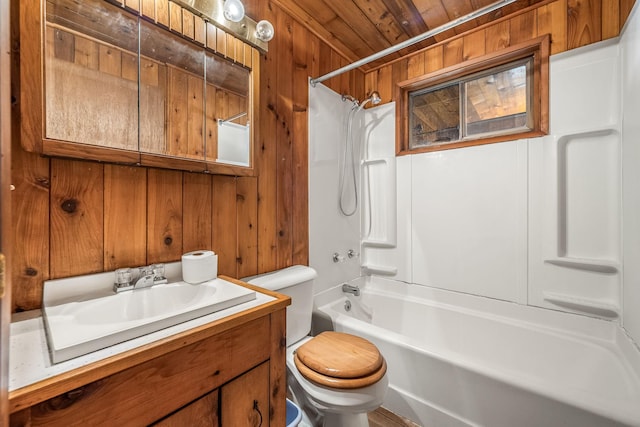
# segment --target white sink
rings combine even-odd
[[[254,300],[256,296],[254,291],[221,279],[215,279],[195,286],[182,281],[174,281],[168,276],[170,283],[115,294],[111,289],[113,273],[103,273],[95,275],[66,279],[54,280],[45,282],[43,301],[43,314],[52,362],[57,363],[107,347],[187,321]]]

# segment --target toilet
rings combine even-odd
[[[287,344],[286,361],[290,390],[298,404],[302,407],[309,420],[322,420],[325,427],[353,427],[368,426],[367,413],[377,408],[381,405],[388,386],[386,371],[386,362],[374,344],[363,338],[344,333],[330,331],[324,332],[314,337],[310,336],[313,305],[313,281],[317,276],[316,271],[309,267],[297,265],[273,272],[241,279],[248,283],[290,296],[293,303],[287,308],[286,321]]]

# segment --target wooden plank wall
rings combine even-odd
[[[433,72],[546,34],[551,34],[551,54],[555,54],[618,36],[636,0],[555,0],[537,4],[514,14],[448,39],[412,55],[408,55],[404,57],[367,72],[365,76],[365,89],[367,93],[377,89],[384,103],[394,100],[396,84],[404,80]]]
[[[12,266],[14,312],[40,308],[43,280],[112,270],[121,267],[179,260],[182,253],[197,249],[212,249],[219,254],[219,274],[242,277],[299,263],[308,264],[307,185],[307,117],[308,97],[307,80],[348,62],[269,0],[249,0],[245,4],[248,16],[269,20],[276,26],[276,36],[269,44],[269,53],[261,56],[258,137],[255,145],[256,177],[221,176],[44,157],[24,151],[20,145],[20,132],[14,132],[12,169],[14,246]],[[146,0],[126,3],[128,7],[142,7],[167,26],[172,22],[189,31],[192,15],[179,20],[169,2],[158,0],[155,8]],[[358,70],[327,83],[337,92],[364,97],[364,74]],[[34,11],[23,16],[13,13],[14,27],[37,28],[39,18]],[[233,40],[207,27],[207,41],[216,33],[219,51],[233,45]],[[29,63],[29,58],[19,58],[16,49],[12,74],[19,77],[19,67]],[[26,82],[15,84],[14,93],[25,90]],[[38,124],[33,125],[32,138],[39,138]],[[12,34],[13,46],[18,46],[18,31]],[[205,36],[193,33],[196,40]]]

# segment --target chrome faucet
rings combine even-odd
[[[345,283],[345,284],[342,285],[342,290],[344,293],[348,293],[353,295],[355,296],[359,296],[360,294],[360,290],[358,286],[350,285]]]
[[[117,269],[115,272],[116,279],[114,283],[113,290],[117,293],[126,291],[145,288],[160,284],[165,284],[169,282],[164,275],[164,264],[154,264],[146,267],[130,268],[125,268]]]

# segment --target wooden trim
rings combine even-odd
[[[21,89],[20,93],[21,113],[21,144],[26,151],[42,153],[43,123],[44,112],[43,83],[44,67],[42,57],[43,35],[43,12],[40,0],[24,0],[19,2],[20,52],[20,75]]]
[[[8,395],[9,377],[9,361],[10,327],[12,307],[12,294],[11,290],[12,278],[11,260],[12,246],[12,221],[11,212],[12,200],[10,187],[11,183],[12,118],[11,111],[11,38],[10,25],[11,9],[9,0],[0,0],[0,202],[0,268],[0,340],[0,425],[9,425]]]
[[[545,135],[548,131],[549,117],[548,105],[549,101],[549,65],[550,35],[545,35],[520,44],[516,45],[433,72],[397,83],[395,98],[397,103],[396,126],[396,155],[404,155],[452,149]],[[533,91],[532,110],[534,125],[534,129],[527,132],[461,141],[449,144],[409,149],[409,123],[408,100],[409,92],[438,85],[533,55]]]
[[[212,322],[159,340],[119,354],[46,379],[13,391],[9,393],[9,405],[11,413],[25,409],[51,398],[143,363],[202,340],[286,308],[291,302],[290,297],[250,285],[225,276],[218,276],[223,279],[247,288],[275,297],[276,300]]]
[[[169,169],[180,170],[195,172],[205,172],[207,169],[207,163],[203,160],[190,159],[167,156],[161,154],[145,153],[143,151],[140,155],[140,166]]]
[[[133,165],[139,164],[140,160],[139,152],[122,149],[92,145],[88,144],[49,139],[44,138],[42,140],[42,154],[49,156],[58,157],[72,158],[84,160],[90,160]]]

